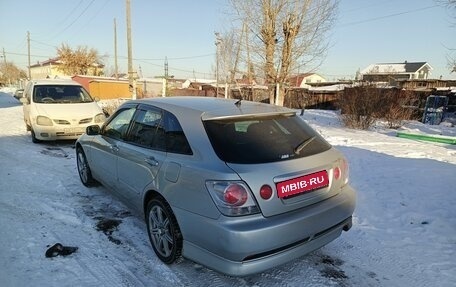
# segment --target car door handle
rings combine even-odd
[[[110,148],[112,152],[118,152],[119,150],[118,146],[116,145],[111,145]]]
[[[159,162],[153,157],[148,157],[150,158],[146,158],[145,161],[145,162],[151,166],[155,167],[159,165]]]

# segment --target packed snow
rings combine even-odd
[[[0,286],[456,286],[456,145],[439,144],[396,137],[396,131],[384,128],[380,123],[369,131],[346,129],[341,124],[336,111],[306,110],[303,117],[333,145],[343,152],[349,161],[351,185],[357,190],[357,207],[355,211],[353,228],[332,243],[299,259],[257,275],[239,278],[223,275],[186,259],[174,265],[165,265],[156,257],[149,243],[145,223],[104,187],[86,188],[80,182],[77,172],[73,142],[56,142],[33,144],[24,124],[21,104],[8,93],[0,93]],[[417,122],[409,122],[401,129],[456,137],[456,126],[427,126]],[[45,257],[46,250],[56,242],[79,248],[69,256]]]

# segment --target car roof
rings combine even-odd
[[[70,85],[81,86],[81,84],[70,79],[42,79],[38,80],[32,80],[31,82],[35,85]]]
[[[185,111],[192,111],[199,114],[203,120],[227,119],[231,118],[263,116],[271,115],[295,113],[295,111],[288,108],[262,103],[243,100],[208,97],[182,96],[172,97],[150,98],[131,101],[129,103],[133,102],[153,105],[171,111],[169,112],[179,113]]]

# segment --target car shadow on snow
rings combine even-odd
[[[13,97],[14,96],[8,93],[0,92],[0,108],[8,108],[17,106],[21,106],[22,104],[20,101]]]

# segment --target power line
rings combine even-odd
[[[9,52],[4,52],[7,54],[11,55],[24,56],[28,56],[28,54],[21,53]],[[49,56],[45,55],[47,56],[43,55],[32,55],[32,54],[29,56],[44,58],[49,58]]]
[[[173,68],[175,67],[168,66],[169,71],[170,70],[189,73],[194,73],[204,75],[209,74],[209,72],[199,72],[192,70],[193,71],[177,68]],[[144,61],[137,59],[132,59],[138,62],[144,63],[149,65],[152,66],[163,68],[163,64],[155,64],[145,61]],[[161,60],[163,60],[162,58]]]
[[[88,9],[94,2],[96,0],[92,0],[85,8],[77,17],[77,18],[72,21],[72,22],[59,32],[51,38],[51,40],[55,38],[60,35],[71,27]]]
[[[107,4],[108,4],[109,0],[106,0],[105,2],[96,12],[87,22],[86,20],[84,26],[81,27],[83,28],[87,27],[100,12],[104,9]],[[79,30],[81,31],[85,30],[83,29]]]
[[[63,25],[64,22],[69,19],[72,14],[76,11],[83,2],[83,0],[80,0],[76,6],[61,20],[60,19],[59,23],[56,25],[59,26]]]
[[[55,48],[59,48],[57,46],[49,44],[34,40],[31,39],[31,43],[32,42],[42,45]]]
[[[169,60],[177,60],[190,59],[206,57],[210,56],[214,56],[216,54],[204,54],[206,55],[188,56],[184,57],[166,58]],[[133,58],[133,60],[142,62],[147,63],[149,63],[146,61],[162,61],[165,59],[163,58],[152,59],[138,58]],[[34,40],[30,40],[33,42],[55,48],[59,48],[57,46],[51,45]],[[23,56],[27,56],[27,54],[21,53],[10,52],[6,52],[6,54],[16,55]],[[113,58],[115,57],[109,54],[105,54],[104,57]],[[118,58],[123,59],[127,59],[127,57],[125,56],[118,56]],[[36,55],[32,55],[31,56],[44,57],[48,57],[50,56]],[[155,65],[162,67],[162,64],[154,64],[150,63],[148,64]]]
[[[206,54],[202,55],[192,56],[180,57],[168,58],[168,60],[182,60],[191,59],[202,58],[216,55],[213,53],[209,54]],[[150,59],[144,58],[145,59],[140,58],[142,59],[137,59],[137,60],[154,61],[163,61],[163,58]]]
[[[345,12],[352,12],[360,10],[365,10],[363,9],[370,8],[380,6],[384,6],[385,3],[392,2],[394,1],[395,4],[397,4],[397,0],[386,0],[384,1],[380,1],[382,2],[376,1],[374,4],[370,3],[370,5],[365,6],[361,6],[344,11]]]
[[[429,9],[434,8],[439,6],[437,5],[434,5],[426,7],[410,10],[403,12],[396,13],[378,17],[373,18],[364,20],[351,22],[339,25],[339,27],[343,27],[355,25],[364,23],[371,22],[379,20],[393,17],[406,14],[412,13]]]
[[[169,66],[169,70],[188,73],[190,74],[194,74],[207,75],[212,73],[210,72],[200,72],[193,70],[187,70],[175,67]],[[133,58],[134,61],[144,63],[153,66],[162,68],[164,64],[156,64],[148,62],[149,61],[153,61],[158,60],[163,61],[163,57],[162,59],[149,59]],[[212,56],[214,56],[214,54],[205,54],[207,55],[190,56],[184,57],[168,58],[168,60],[170,59],[174,60],[191,59]],[[49,59],[54,57],[47,55],[32,54],[29,56],[37,58],[44,58]],[[5,51],[5,54],[9,55],[24,56],[28,56],[27,54],[23,53],[9,52]],[[57,47],[47,44],[34,40],[30,40],[33,41],[33,42],[52,47],[57,48]],[[118,58],[123,59],[127,59],[127,57],[125,56],[118,56]],[[112,58],[112,56],[108,54],[109,55],[104,55],[107,57]]]

